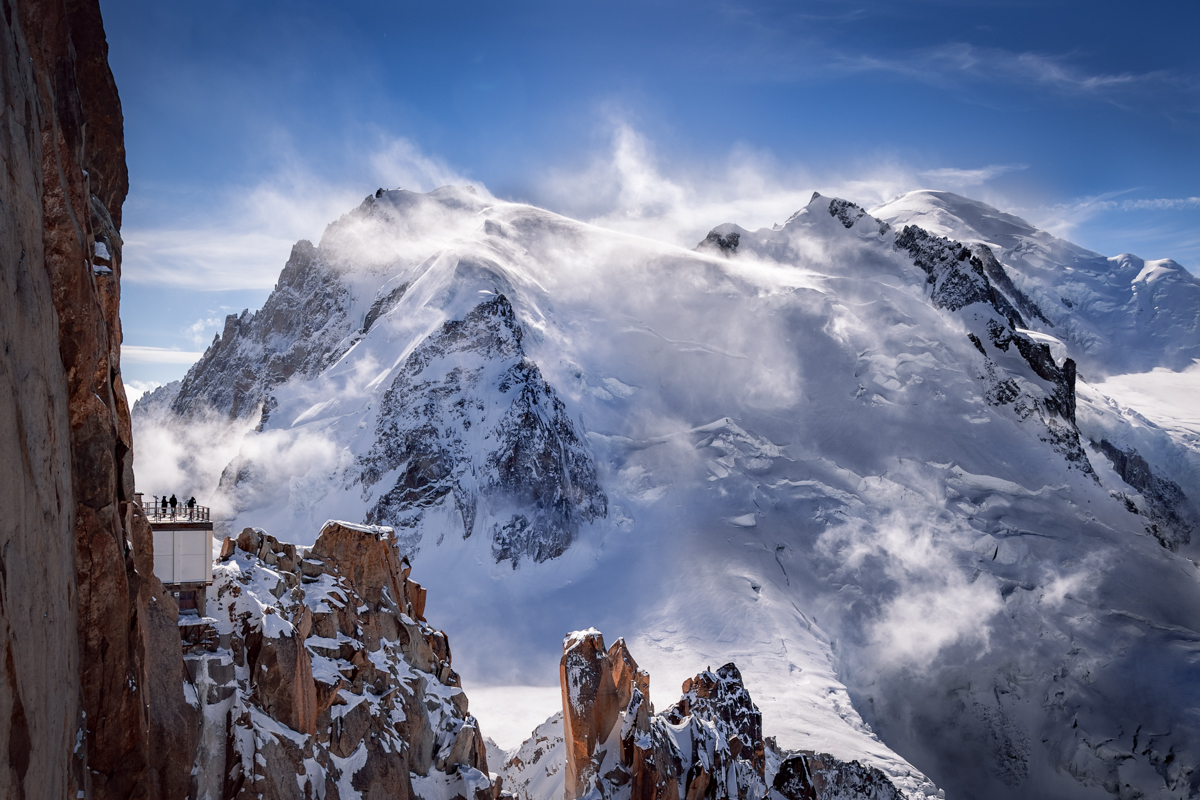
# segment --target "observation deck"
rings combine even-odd
[[[213,527],[209,507],[196,504],[178,503],[172,508],[166,498],[155,497],[150,503],[145,503],[142,493],[137,493],[136,498],[153,531],[154,573],[171,593],[178,603],[181,614],[205,616],[207,587],[213,582]]]

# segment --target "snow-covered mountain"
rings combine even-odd
[[[1102,258],[979,203],[947,193],[915,192],[869,213],[850,202],[817,196],[783,224],[756,232],[721,224],[693,251],[586,225],[539,209],[448,186],[427,194],[382,190],[328,228],[319,246],[299,242],[263,310],[234,317],[182,383],[142,402],[170,406],[169,415],[135,412],[135,425],[197,426],[215,410],[242,439],[238,456],[223,469],[214,500],[235,532],[250,524],[299,542],[331,517],[392,525],[437,601],[465,685],[556,685],[562,633],[594,626],[623,634],[658,683],[649,690],[660,709],[678,699],[673,687],[704,664],[735,663],[762,713],[763,732],[787,749],[818,751],[880,769],[907,796],[1002,797],[1189,797],[1200,791],[1200,640],[1195,498],[1200,497],[1200,437],[1107,397],[1101,378],[1160,368],[1200,381],[1188,367],[1200,354],[1200,281],[1174,263]],[[153,476],[138,474],[140,488],[153,493]]]

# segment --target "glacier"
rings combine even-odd
[[[183,381],[145,397],[134,411],[135,436],[202,425],[227,442],[213,464],[190,463],[229,532],[251,525],[300,544],[330,518],[392,525],[435,600],[466,687],[555,686],[563,632],[596,627],[625,637],[654,677],[650,698],[663,709],[679,696],[673,688],[705,666],[734,662],[762,711],[764,731],[786,748],[814,750],[877,767],[908,797],[1192,797],[1200,790],[1200,639],[1195,497],[1200,497],[1200,440],[1193,411],[1200,376],[1200,281],[1174,262],[1096,255],[984,204],[944,192],[913,192],[873,210],[819,195],[781,224],[754,232],[723,223],[693,250],[604,229],[460,186],[424,193],[380,190],[328,228],[319,243],[298,242],[263,310],[235,315]],[[1178,384],[1175,404],[1137,394],[1137,374],[1167,376]],[[155,476],[138,473],[139,487],[155,492]]]

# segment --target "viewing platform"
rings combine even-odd
[[[197,522],[211,525],[210,518],[210,508],[206,506],[196,505],[189,507],[185,503],[177,503],[176,508],[171,508],[166,498],[156,498],[147,504],[142,499],[143,495],[138,493],[139,502],[147,518],[152,524],[184,522]]]
[[[213,528],[209,507],[196,504],[177,503],[173,509],[164,498],[157,498],[146,504],[143,494],[139,493],[135,497],[153,530],[154,573],[177,600],[181,614],[205,616],[207,587],[213,582]]]

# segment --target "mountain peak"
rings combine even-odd
[[[947,191],[917,190],[905,194],[871,210],[871,214],[897,227],[909,224],[916,224],[935,234],[962,240],[975,240],[1004,245],[1007,240],[1022,236],[1032,236],[1042,232],[1022,218],[999,210],[985,203]]]

